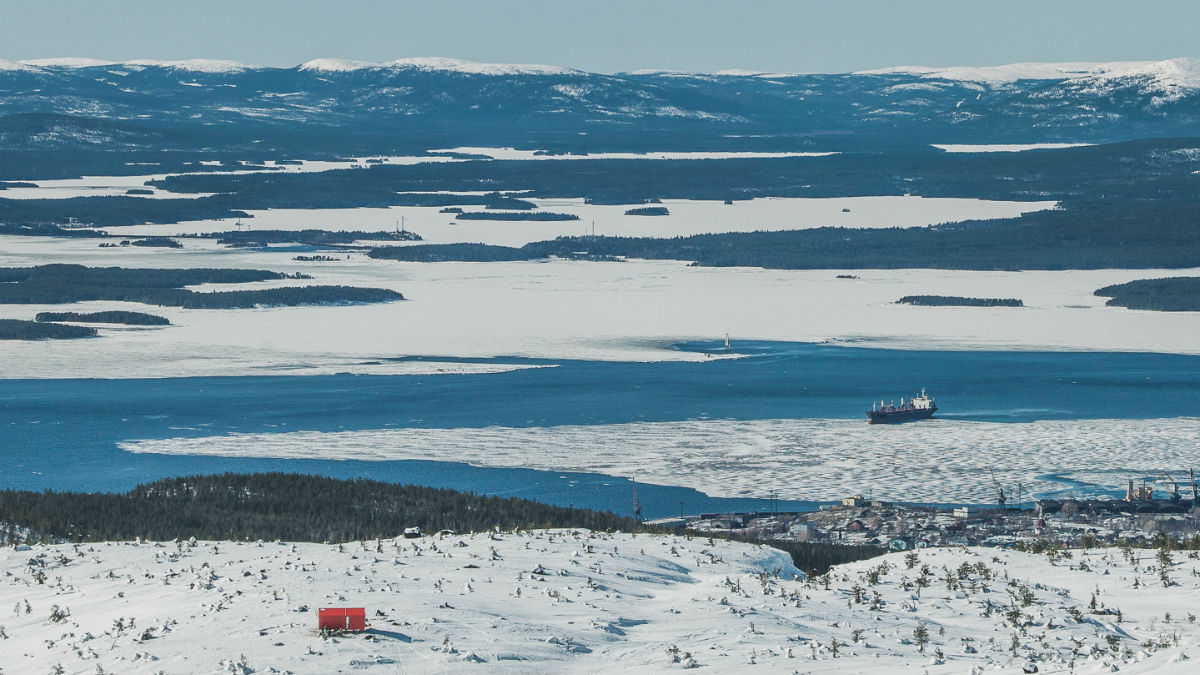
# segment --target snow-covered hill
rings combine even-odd
[[[864,71],[858,71],[859,75],[914,75],[927,79],[967,81],[994,85],[1013,83],[1024,80],[1062,81],[1067,80],[1081,80],[1102,81],[1133,77],[1150,77],[1161,81],[1164,85],[1188,83],[1192,86],[1200,86],[1200,61],[1192,58],[1176,58],[1159,61],[1102,62],[1022,63],[994,66],[925,67],[915,66],[903,66]]]
[[[343,72],[368,69],[373,70],[395,70],[410,69],[432,71],[443,71],[468,74],[485,75],[558,75],[583,74],[582,71],[556,66],[533,64],[482,63],[443,57],[412,57],[377,63],[330,58],[323,58],[312,60],[300,65],[297,69],[305,71]]]
[[[836,568],[825,578],[800,580],[785,555],[772,549],[693,538],[557,530],[385,540],[337,545],[227,542],[107,543],[0,549],[3,671],[17,673],[375,672],[582,673],[672,672],[693,667],[722,673],[892,673],[1065,672],[1191,673],[1200,648],[1194,601],[1200,592],[1195,560],[1174,552],[1162,573],[1154,552],[1105,550],[1037,555],[985,549],[942,549],[891,555]],[[324,639],[315,630],[318,607],[364,606],[372,628],[363,634]]]

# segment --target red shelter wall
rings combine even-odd
[[[320,608],[318,622],[318,629],[360,631],[366,628],[366,615],[365,608]]]

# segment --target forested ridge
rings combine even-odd
[[[483,205],[491,208],[528,209],[531,198],[584,198],[592,203],[639,205],[663,199],[741,200],[759,197],[837,197],[908,194],[929,197],[962,197],[1011,200],[1194,200],[1197,182],[1186,157],[1199,143],[1194,139],[1153,139],[1032,153],[945,153],[931,150],[895,149],[888,152],[850,152],[822,157],[663,160],[605,159],[474,161],[404,165],[377,164],[368,169],[345,169],[301,173],[197,171],[195,167],[153,182],[154,186],[171,192],[204,194],[194,198],[148,198],[128,195],[53,199],[0,199],[0,223],[9,227],[83,223],[101,227],[225,218],[249,218],[248,210],[280,208],[347,208],[409,205],[442,206]],[[476,194],[482,184],[494,192]]]
[[[418,199],[437,206],[489,203],[494,196],[431,194],[477,191],[482,184],[499,193],[520,193],[523,197],[585,198],[595,203],[635,205],[662,199],[738,200],[759,197],[837,197],[910,194],[928,197],[962,197],[1027,201],[1078,199],[1193,200],[1197,183],[1187,154],[1200,144],[1196,139],[1152,139],[1105,145],[1023,153],[945,153],[931,149],[882,152],[850,152],[820,157],[655,160],[613,159],[473,161],[407,165],[377,165],[365,170],[346,169],[316,173],[171,175],[152,183],[158,188],[185,193],[221,193],[229,208],[320,208],[399,205]]]
[[[578,215],[554,212],[522,210],[518,211],[473,211],[456,214],[456,220],[483,220],[506,221],[561,221],[580,220]]]
[[[97,336],[97,329],[91,327],[57,324],[15,319],[0,319],[0,340],[31,340],[54,339],[70,339]]]
[[[153,326],[170,325],[169,320],[163,317],[146,313],[126,311],[101,311],[88,313],[70,312],[40,312],[35,317],[35,321],[42,322],[65,322],[108,323],[130,325]]]
[[[554,506],[524,499],[484,496],[447,489],[394,484],[364,479],[343,480],[300,474],[274,473],[173,477],[145,484],[122,494],[0,490],[0,521],[7,529],[3,539],[20,541],[19,528],[27,528],[38,537],[76,541],[128,540],[138,537],[154,540],[196,539],[317,541],[338,542],[397,537],[407,528],[418,527],[425,531],[479,532],[492,529],[571,528],[629,532],[668,532],[610,512]],[[795,542],[763,542],[789,552],[798,568],[824,571],[829,565],[881,555],[882,549]]]
[[[358,241],[418,241],[422,238],[413,232],[403,230],[393,231],[321,230],[315,229],[293,230],[279,230],[271,229],[255,230],[248,230],[220,232],[202,236],[216,239],[220,244],[240,247],[263,246],[274,243],[295,243],[306,244],[318,247],[349,244]]]
[[[926,295],[912,295],[901,297],[896,304],[906,304],[922,306],[956,306],[979,307],[1022,307],[1023,303],[1020,299],[1010,298],[979,298],[956,296]]]
[[[1017,218],[969,221],[928,227],[864,229],[833,227],[786,231],[705,234],[671,238],[581,236],[534,242],[521,247],[465,247],[461,245],[422,245],[378,248],[371,252],[372,257],[413,261],[454,260],[532,260],[554,256],[567,257],[581,251],[600,256],[686,260],[702,266],[747,266],[780,269],[883,269],[914,268],[994,270],[1140,268],[1183,268],[1200,266],[1200,201],[1132,202],[1069,202],[1061,209],[1033,212]]]
[[[249,214],[234,208],[226,196],[173,199],[158,199],[126,195],[122,196],[99,196],[53,199],[6,199],[0,196],[0,222],[10,226],[77,223],[105,227],[137,225],[148,223],[175,223],[183,221],[214,219],[248,218]]]
[[[1095,291],[1095,295],[1110,297],[1106,304],[1110,306],[1118,306],[1134,309],[1166,311],[1200,311],[1200,277],[1168,277],[1168,278],[1136,280],[1122,284],[1110,285]]]
[[[1200,175],[1193,173],[1198,138],[1144,140],[1056,150],[1006,153],[949,153],[912,147],[811,157],[663,160],[601,159],[474,161],[404,165],[374,164],[371,168],[292,173],[203,173],[167,176],[155,185],[184,193],[217,193],[192,199],[150,199],[119,197],[0,201],[0,233],[88,236],[75,227],[55,228],[50,223],[132,224],[233,216],[248,209],[381,207],[404,204],[459,208],[474,204],[490,208],[456,215],[459,219],[574,219],[575,214],[553,214],[530,208],[533,198],[584,199],[591,203],[644,205],[668,198],[733,201],[762,197],[831,197],[902,195],[1061,202],[1063,209],[1034,212],[1015,218],[946,224],[923,228],[860,229],[832,227],[796,231],[711,234],[669,239],[569,237],[508,250],[416,247],[406,251],[378,251],[375,256],[411,260],[495,260],[534,259],[587,251],[590,255],[685,260],[708,266],[752,266],[786,269],[847,268],[1034,269],[1173,268],[1200,266]],[[316,231],[295,235],[246,232],[221,234],[223,242],[238,246],[298,240],[320,246],[344,243],[349,236]]]
[[[0,285],[0,303],[19,304],[53,304],[95,300],[128,301],[163,306],[205,309],[233,309],[263,306],[290,306],[397,301],[404,299],[401,293],[388,289],[341,286],[295,286],[264,289],[200,292],[185,289],[180,286],[210,283],[240,283],[291,278],[311,278],[300,274],[293,276],[262,270],[218,269],[163,269],[95,268],[66,264],[53,264],[26,268],[0,268]]]
[[[630,216],[665,216],[670,215],[668,208],[663,206],[650,206],[644,207],[632,208],[625,211],[625,215]]]

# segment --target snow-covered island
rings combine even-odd
[[[1200,648],[1195,603],[1200,587],[1195,553],[1108,549],[1022,553],[992,549],[946,548],[894,554],[836,567],[827,575],[805,579],[780,550],[699,537],[544,530],[377,540],[339,544],[189,541],[68,544],[0,549],[3,669],[7,673],[297,673],[320,672],[592,673],[669,672],[691,668],[735,673],[1066,672],[1190,673]],[[330,637],[316,629],[319,607],[365,607],[369,630]]]

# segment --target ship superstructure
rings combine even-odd
[[[938,409],[933,398],[922,389],[919,395],[906,400],[902,397],[898,406],[894,401],[887,403],[881,401],[877,404],[873,403],[872,410],[866,412],[868,423],[873,424],[902,422],[930,418]]]

